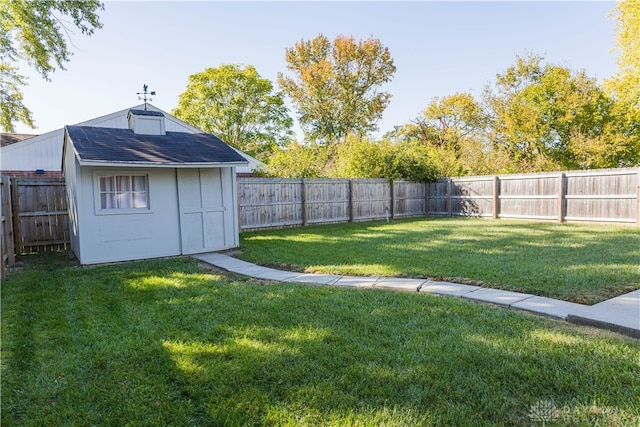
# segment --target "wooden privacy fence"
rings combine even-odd
[[[382,179],[284,179],[258,178],[238,178],[238,189],[240,228],[243,231],[257,229],[327,223],[364,221],[400,217],[425,215],[426,201],[426,184]]]
[[[3,267],[5,262],[10,265],[13,263],[13,254],[19,254],[52,250],[66,249],[69,244],[69,224],[64,179],[58,178],[12,178],[2,177],[2,241]]]
[[[429,184],[427,214],[431,215],[491,217],[496,218],[515,218],[562,221],[581,221],[640,224],[640,168],[620,168],[622,169],[591,170],[549,173],[453,178],[441,179],[434,183]]]
[[[531,174],[448,178],[430,184],[382,179],[302,179],[238,178],[239,223],[241,231],[313,224],[363,221],[427,215],[514,218],[561,221],[589,221],[607,223],[626,223],[640,225],[640,168],[613,169]],[[14,262],[14,254],[64,249],[69,245],[69,225],[64,180],[59,178],[3,178],[0,186],[2,269]]]

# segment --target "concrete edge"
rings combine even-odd
[[[535,296],[534,295],[491,288],[482,288],[469,293],[462,295],[462,298],[470,300],[479,301],[493,304],[508,308],[514,304],[522,302]]]
[[[567,322],[577,325],[588,326],[597,327],[595,328],[603,329],[622,334],[633,338],[640,339],[640,330],[628,327],[621,325],[615,324],[600,320],[593,319],[577,315],[569,314],[566,319]]]
[[[373,288],[382,290],[386,290],[406,292],[419,292],[419,291],[427,280],[421,279],[400,278],[386,277],[380,279],[374,283]]]
[[[437,281],[439,282],[427,281],[420,286],[419,292],[445,296],[460,297],[484,288],[477,286]]]
[[[566,321],[566,316],[560,315],[542,311],[539,311],[535,309],[527,308],[520,307],[516,305],[512,305],[507,308],[509,308],[538,316],[561,321]]]

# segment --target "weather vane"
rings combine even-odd
[[[140,100],[144,100],[145,106],[144,104],[144,109],[147,110],[147,101],[152,101],[152,100],[149,96],[155,96],[157,92],[153,91],[148,91],[148,86],[147,84],[143,84],[143,92],[137,92],[138,98]]]

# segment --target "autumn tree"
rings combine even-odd
[[[392,132],[386,133],[384,137],[399,144],[421,144],[437,173],[444,176],[477,175],[492,173],[502,173],[511,171],[511,164],[501,150],[495,148],[491,142],[488,125],[489,117],[482,103],[469,93],[457,93],[449,96],[433,98],[419,116],[411,122],[397,127]]]
[[[494,88],[487,89],[486,98],[491,110],[496,143],[505,150],[527,170],[574,169],[600,167],[610,167],[618,164],[619,159],[607,157],[606,152],[618,151],[619,147],[609,146],[604,133],[613,119],[612,112],[613,101],[597,84],[596,80],[587,76],[584,72],[576,72],[561,66],[542,63],[543,57],[530,54],[527,58],[517,57],[516,64],[497,77]]]
[[[440,98],[433,98],[421,115],[415,122],[420,128],[425,129],[423,133],[436,138],[433,142],[439,146],[447,146],[459,153],[466,139],[480,138],[487,125],[487,117],[483,108],[470,93],[457,93],[452,95]],[[432,131],[425,131],[430,127]]]
[[[618,62],[619,70],[613,77],[606,82],[606,87],[612,94],[616,102],[613,108],[613,113],[615,120],[607,130],[609,139],[618,150],[616,157],[621,160],[619,166],[631,166],[640,165],[640,1],[634,0],[624,0],[616,3],[616,8],[613,14],[617,21],[616,26],[616,49],[619,53]],[[613,154],[609,151],[609,157]]]
[[[214,134],[230,145],[250,155],[263,159],[271,155],[276,147],[286,145],[292,134],[292,122],[282,96],[275,92],[271,81],[261,77],[253,66],[240,67],[234,64],[225,64],[215,68],[208,68],[203,71],[189,76],[186,90],[180,95],[177,106],[171,114],[206,132]]]
[[[640,1],[634,0],[624,0],[616,2],[616,8],[613,14],[617,21],[616,26],[616,49],[619,55],[617,60],[619,69],[616,75],[607,82],[609,86],[614,92],[619,100],[623,101],[634,107],[636,111],[640,109]]]
[[[287,68],[292,74],[288,76],[282,73],[278,74],[278,81],[284,93],[290,97],[299,114],[299,121],[307,139],[323,144],[331,144],[340,140],[350,133],[364,135],[377,129],[376,123],[390,102],[391,93],[380,91],[380,86],[391,80],[396,69],[388,49],[377,39],[372,38],[356,41],[353,37],[339,36],[332,42],[322,34],[311,40],[298,42],[291,48],[286,49],[285,56]]]
[[[94,30],[102,27],[97,12],[104,9],[103,4],[97,0],[70,1],[24,0],[0,0],[0,127],[9,132],[14,132],[14,123],[21,122],[29,126],[34,127],[31,113],[23,102],[22,88],[26,83],[26,78],[19,73],[16,63],[22,59],[48,81],[51,73],[58,69],[65,70],[64,66],[70,59],[72,53],[69,47],[71,31],[75,28],[85,35],[92,35]]]
[[[386,132],[383,136],[383,138],[392,142],[397,143],[416,141],[421,141],[425,143],[432,143],[437,144],[439,140],[438,130],[433,126],[423,122],[420,117],[410,122],[399,125],[395,125],[392,130]]]

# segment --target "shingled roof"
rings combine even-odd
[[[37,136],[38,135],[30,134],[8,133],[0,133],[0,146],[3,147],[8,146],[21,141]]]
[[[148,116],[165,117],[163,116],[165,115],[158,111],[150,110],[130,109],[132,110],[129,110],[130,113],[136,115]]]
[[[242,164],[246,164],[247,160],[214,135],[201,133],[166,132],[166,135],[153,135],[137,134],[129,129],[125,129],[79,126],[66,126],[65,130],[77,154],[80,163],[105,163],[159,165]]]

